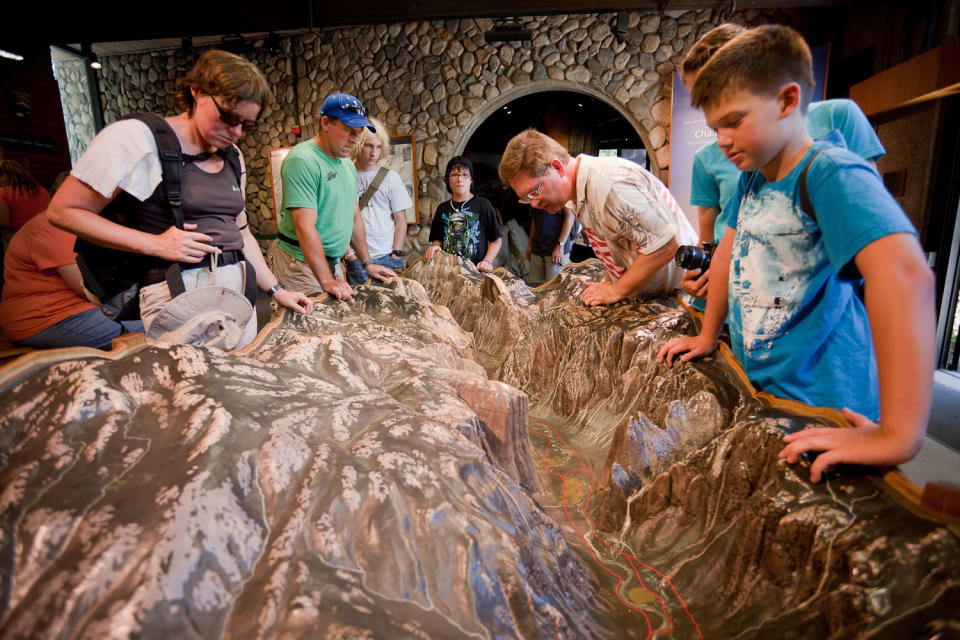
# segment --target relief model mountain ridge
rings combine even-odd
[[[429,263],[416,262],[390,287],[362,286],[352,306],[321,297],[311,317],[285,313],[241,353],[155,343],[114,355],[80,349],[31,355],[0,372],[0,638],[43,637],[597,638],[948,637],[960,627],[960,543],[948,526],[917,516],[888,496],[875,473],[854,472],[811,486],[804,467],[789,468],[775,461],[782,433],[822,419],[759,401],[722,357],[667,370],[652,359],[660,343],[691,328],[687,312],[672,298],[588,309],[579,302],[580,282],[603,272],[595,262],[568,268],[550,284],[532,291],[500,269],[492,278],[444,253]]]

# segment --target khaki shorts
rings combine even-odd
[[[322,293],[322,288],[312,270],[307,263],[290,256],[279,248],[278,241],[274,240],[270,245],[267,252],[267,262],[270,269],[283,283],[286,289],[301,292],[309,296]],[[339,280],[344,279],[342,265],[339,261],[333,274]]]

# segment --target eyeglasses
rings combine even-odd
[[[213,102],[219,113],[219,119],[230,127],[234,127],[240,125],[242,132],[248,132],[258,129],[258,122],[254,120],[245,120],[235,112],[227,110],[221,107],[213,95],[208,94]]]
[[[472,174],[468,173],[459,173],[451,172],[448,176],[449,179],[470,179]]]
[[[542,179],[536,188],[528,193],[523,197],[519,199],[519,202],[523,204],[530,204],[534,200],[539,200],[539,194],[543,184]]]

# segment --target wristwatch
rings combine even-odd
[[[278,280],[278,282],[267,290],[267,295],[272,298],[280,289],[284,288],[283,283]]]
[[[362,263],[363,268],[365,268],[370,265],[375,263],[373,259],[368,259]]]

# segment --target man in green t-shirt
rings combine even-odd
[[[349,246],[353,247],[369,276],[381,280],[397,276],[392,270],[374,263],[369,257],[363,223],[358,204],[356,170],[349,158],[350,151],[356,145],[360,130],[364,127],[375,130],[367,119],[364,107],[354,96],[336,92],[327,97],[321,106],[320,129],[314,138],[296,145],[284,159],[281,169],[282,193],[281,220],[278,230],[279,241],[270,248],[270,257],[275,271],[287,286],[310,293],[322,290],[342,300],[351,300],[355,292],[347,282],[335,278],[334,271],[337,262]]]

